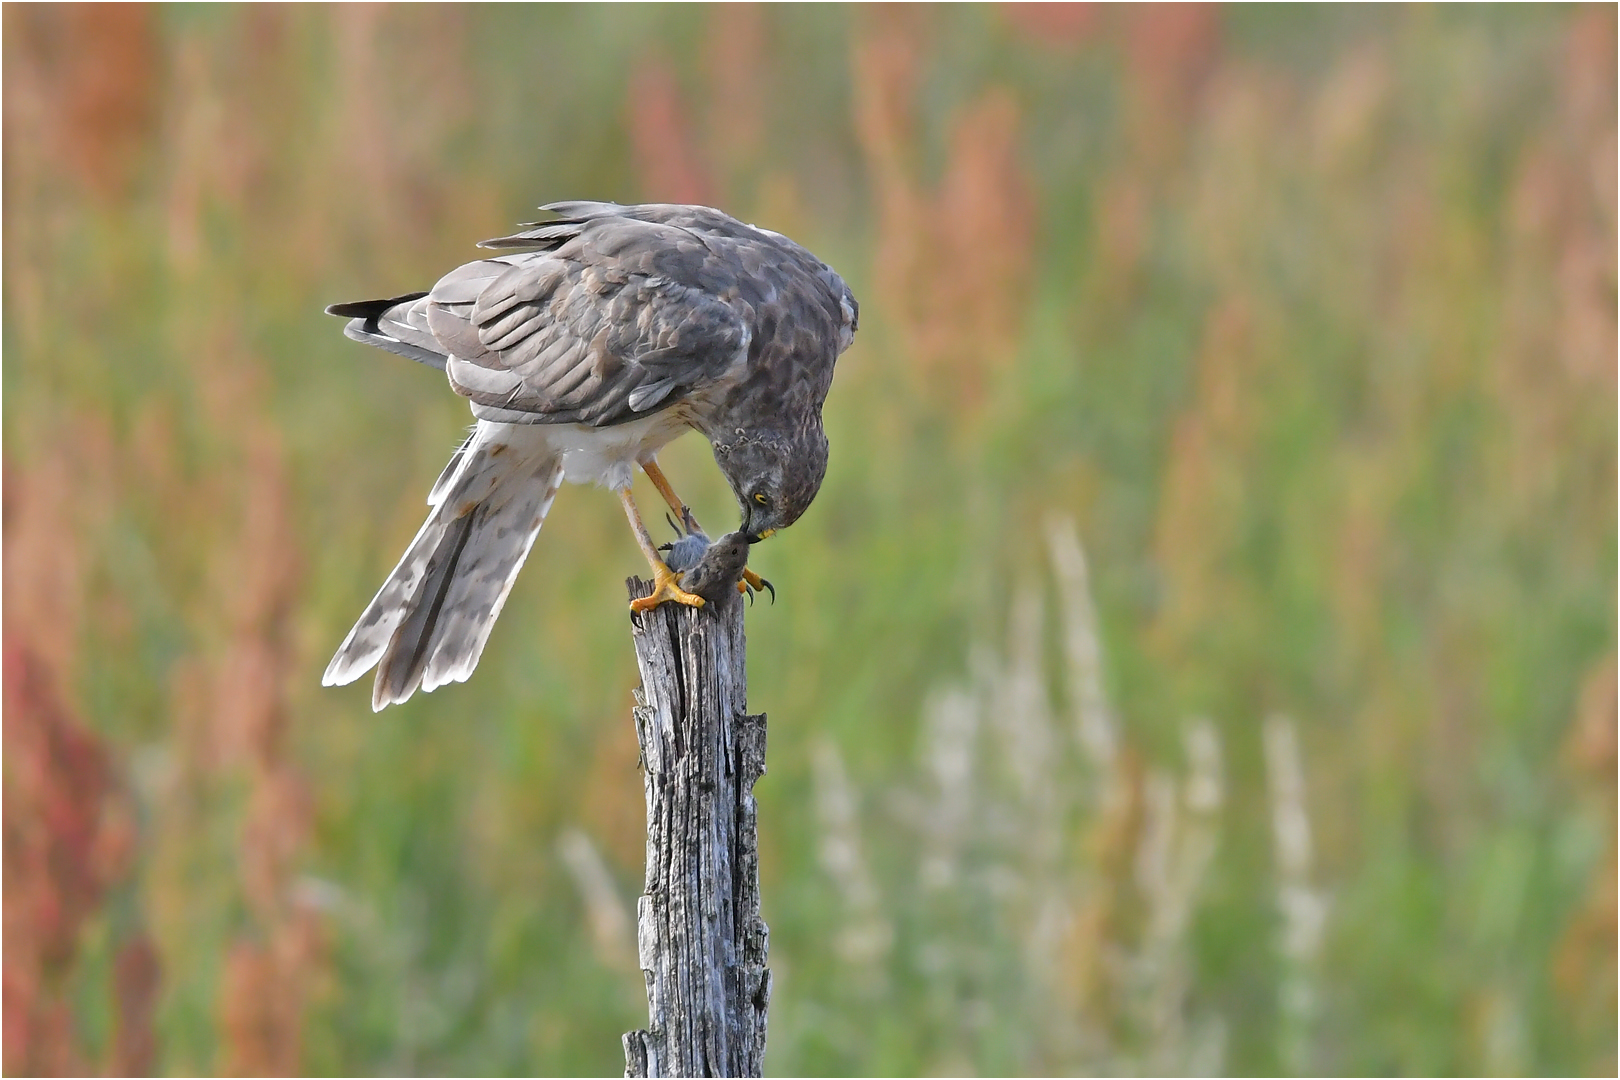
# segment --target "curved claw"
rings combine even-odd
[[[753,594],[759,591],[769,591],[773,606],[776,598],[774,587],[769,580],[762,577],[751,570],[745,568],[743,572],[743,578],[739,585],[739,591],[746,589],[752,599]]]
[[[654,590],[651,595],[631,601],[630,607],[633,612],[639,613],[648,611],[665,602],[672,601],[694,607],[703,607],[706,601],[701,597],[681,589],[679,585],[680,575],[671,571],[665,566],[655,568]]]

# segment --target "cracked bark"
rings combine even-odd
[[[670,602],[632,619],[633,638],[642,679],[634,714],[644,771],[648,826],[645,891],[637,907],[639,954],[649,1000],[649,1026],[623,1035],[627,1077],[761,1076],[771,975],[765,965],[769,934],[759,911],[755,781],[764,773],[765,717],[747,715],[744,628],[741,601],[734,597],[696,609]],[[633,577],[627,583],[632,598],[650,595],[652,583]]]

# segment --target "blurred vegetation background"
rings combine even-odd
[[[319,672],[422,518],[426,492],[469,417],[432,371],[345,341],[323,304],[420,289],[547,200],[703,201],[797,238],[841,270],[864,304],[826,410],[834,460],[812,513],[755,555],[781,602],[750,610],[752,707],[770,713],[770,774],[758,787],[774,993],[767,1067],[775,1073],[1613,1073],[1616,1067],[1616,32],[1614,7],[6,6],[4,12],[5,1071],[617,1074],[620,1034],[646,1020],[632,933],[643,841],[623,579],[641,564],[612,498],[565,489],[472,681],[372,716],[365,685],[323,691]],[[706,522],[735,513],[705,445],[686,439],[663,462]]]

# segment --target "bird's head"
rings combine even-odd
[[[812,502],[825,474],[829,446],[818,418],[798,432],[762,431],[736,431],[732,439],[714,443],[714,454],[740,505],[742,516],[741,530],[752,543],[794,523]]]

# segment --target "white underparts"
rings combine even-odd
[[[665,445],[689,429],[676,410],[667,410],[627,423],[605,427],[570,424],[505,424],[484,420],[479,421],[480,437],[525,446],[539,445],[561,458],[565,480],[574,484],[593,484],[616,490],[629,488],[639,463],[650,459]]]

